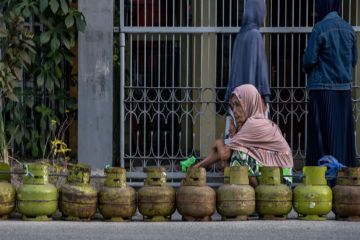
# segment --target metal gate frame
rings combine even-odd
[[[240,28],[239,26],[224,27],[222,26],[203,26],[203,16],[201,16],[201,26],[194,26],[190,27],[186,26],[126,26],[124,17],[125,15],[125,8],[124,1],[120,0],[120,26],[119,30],[120,44],[120,122],[120,163],[123,168],[125,165],[125,128],[129,126],[125,126],[125,66],[125,53],[126,35],[138,34],[146,36],[148,34],[195,34],[200,35],[201,39],[201,44],[203,44],[204,34],[237,34]],[[295,34],[310,34],[313,27],[308,25],[299,27],[294,26],[294,16],[293,14],[292,26],[281,27],[277,26],[266,26],[261,28],[261,32],[265,35],[269,36],[274,35],[279,39],[280,36],[285,35],[292,35],[292,45]],[[168,177],[172,179],[182,178],[184,175],[180,172],[173,171],[168,173]],[[130,171],[128,175],[131,178],[142,178],[146,176],[141,172]],[[356,0],[356,12],[359,13],[356,17],[356,22],[359,23],[358,15],[360,15],[359,8],[359,4]],[[356,116],[359,114],[356,106],[359,100],[355,98],[354,103],[354,109]],[[360,32],[360,26],[354,26],[355,31],[359,34]],[[199,3],[203,6],[205,0],[192,0]],[[280,0],[267,0],[266,3],[276,1],[280,7]],[[219,176],[216,172],[207,174],[214,177]],[[359,75],[358,77],[355,71],[355,78],[358,82]],[[305,103],[305,110],[302,112],[306,115],[307,111]],[[355,84],[354,88],[359,88],[359,85]],[[353,0],[348,0],[350,4],[350,6]],[[304,86],[300,86],[300,89],[304,89]],[[280,19],[280,15],[278,14],[277,18]],[[203,9],[201,9],[201,14],[203,14]],[[279,40],[277,41],[277,45],[279,46]],[[351,10],[351,6],[349,8],[349,13]],[[145,20],[146,18],[146,9],[145,11]],[[309,1],[310,0],[306,0],[308,5]],[[352,16],[350,12],[348,16]],[[294,0],[291,1],[294,5]],[[290,95],[295,93],[290,92]],[[270,10],[272,13],[273,9]],[[277,59],[279,62],[279,57]],[[277,111],[282,111],[278,109]]]

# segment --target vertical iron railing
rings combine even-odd
[[[221,1],[215,0],[120,0],[120,40],[122,48],[121,66],[121,95],[121,164],[135,175],[148,165],[165,166],[170,176],[176,176],[179,171],[179,160],[186,158],[190,155],[194,155],[198,158],[203,158],[210,149],[212,141],[223,136],[225,105],[223,100],[231,66],[231,58],[233,42],[240,27],[244,8],[244,0]],[[305,90],[306,77],[301,68],[302,55],[307,43],[308,36],[315,21],[314,0],[266,0],[268,10],[265,25],[261,30],[268,55],[270,82],[272,91],[271,106],[271,117],[280,127],[293,150],[294,158],[301,161],[305,158],[306,134],[307,94]],[[359,14],[360,10],[358,0],[344,0],[342,6],[342,16],[353,25],[359,36],[360,30]],[[357,123],[360,112],[358,91],[359,65],[355,71],[354,98],[354,116]]]

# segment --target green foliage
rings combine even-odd
[[[7,15],[0,15],[0,48],[3,51],[0,63],[0,78],[1,100],[4,101],[3,97],[8,98],[13,101],[18,102],[18,97],[14,93],[14,89],[19,86],[19,81],[21,78],[21,68],[28,69],[28,67],[31,63],[35,53],[35,44],[32,40],[33,34],[25,27],[25,23],[23,18],[14,14],[12,11]],[[20,38],[14,38],[14,36],[23,36]]]
[[[21,68],[27,70],[34,58],[35,50],[35,43],[32,41],[33,35],[25,26],[24,18],[21,17],[10,11],[7,15],[0,15],[0,49],[2,50],[2,54],[0,64],[0,151],[2,160],[8,163],[8,140],[18,136],[16,134],[18,128],[13,125],[7,125],[5,121],[6,108],[5,107],[6,101],[17,103],[19,102],[19,98],[15,91],[20,85],[21,73]],[[7,138],[7,133],[9,133],[11,137]],[[21,36],[21,38],[15,37],[13,36]]]
[[[3,53],[3,59],[0,65],[0,86],[3,94],[7,99],[4,103],[3,115],[7,115],[11,120],[4,125],[8,138],[13,137],[16,144],[22,144],[25,149],[25,154],[35,157],[42,157],[47,149],[47,142],[48,136],[51,131],[51,121],[60,121],[65,118],[65,111],[76,111],[76,100],[68,96],[68,89],[64,88],[66,82],[69,82],[69,76],[64,75],[64,67],[72,65],[72,49],[76,44],[77,32],[85,29],[86,23],[83,14],[77,10],[73,0],[0,0],[0,7],[4,15],[0,31],[0,39],[6,39],[1,47],[8,50]],[[32,32],[23,24],[32,20],[37,23],[37,26],[41,26],[41,31],[37,28]],[[19,87],[21,77],[25,77],[24,81],[29,83]]]

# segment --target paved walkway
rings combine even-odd
[[[220,215],[213,215],[213,222],[180,222],[181,216],[176,213],[173,217],[173,221],[165,223],[148,223],[140,221],[142,217],[137,213],[134,222],[124,223],[115,223],[103,222],[99,219],[89,222],[67,222],[63,221],[41,222],[25,222],[18,219],[0,222],[0,240],[40,240],[44,239],[55,240],[108,240],[112,239],[121,240],[131,240],[135,239],[144,240],[152,239],[161,240],[183,240],[190,239],[223,240],[227,239],[236,240],[244,239],[249,240],[269,239],[271,240],[282,239],[286,240],[290,239],[309,240],[313,239],[336,240],[344,239],[349,240],[360,240],[360,222],[342,222],[331,220],[320,222],[312,222],[296,220],[296,215],[293,211],[290,215],[290,220],[284,221],[270,221],[254,220],[242,222],[223,222],[219,221]],[[329,214],[329,219],[333,219],[333,214]]]

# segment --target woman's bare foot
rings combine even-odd
[[[258,182],[256,178],[257,177],[254,177],[250,176],[249,178],[249,182],[252,187],[255,188],[258,186]]]

